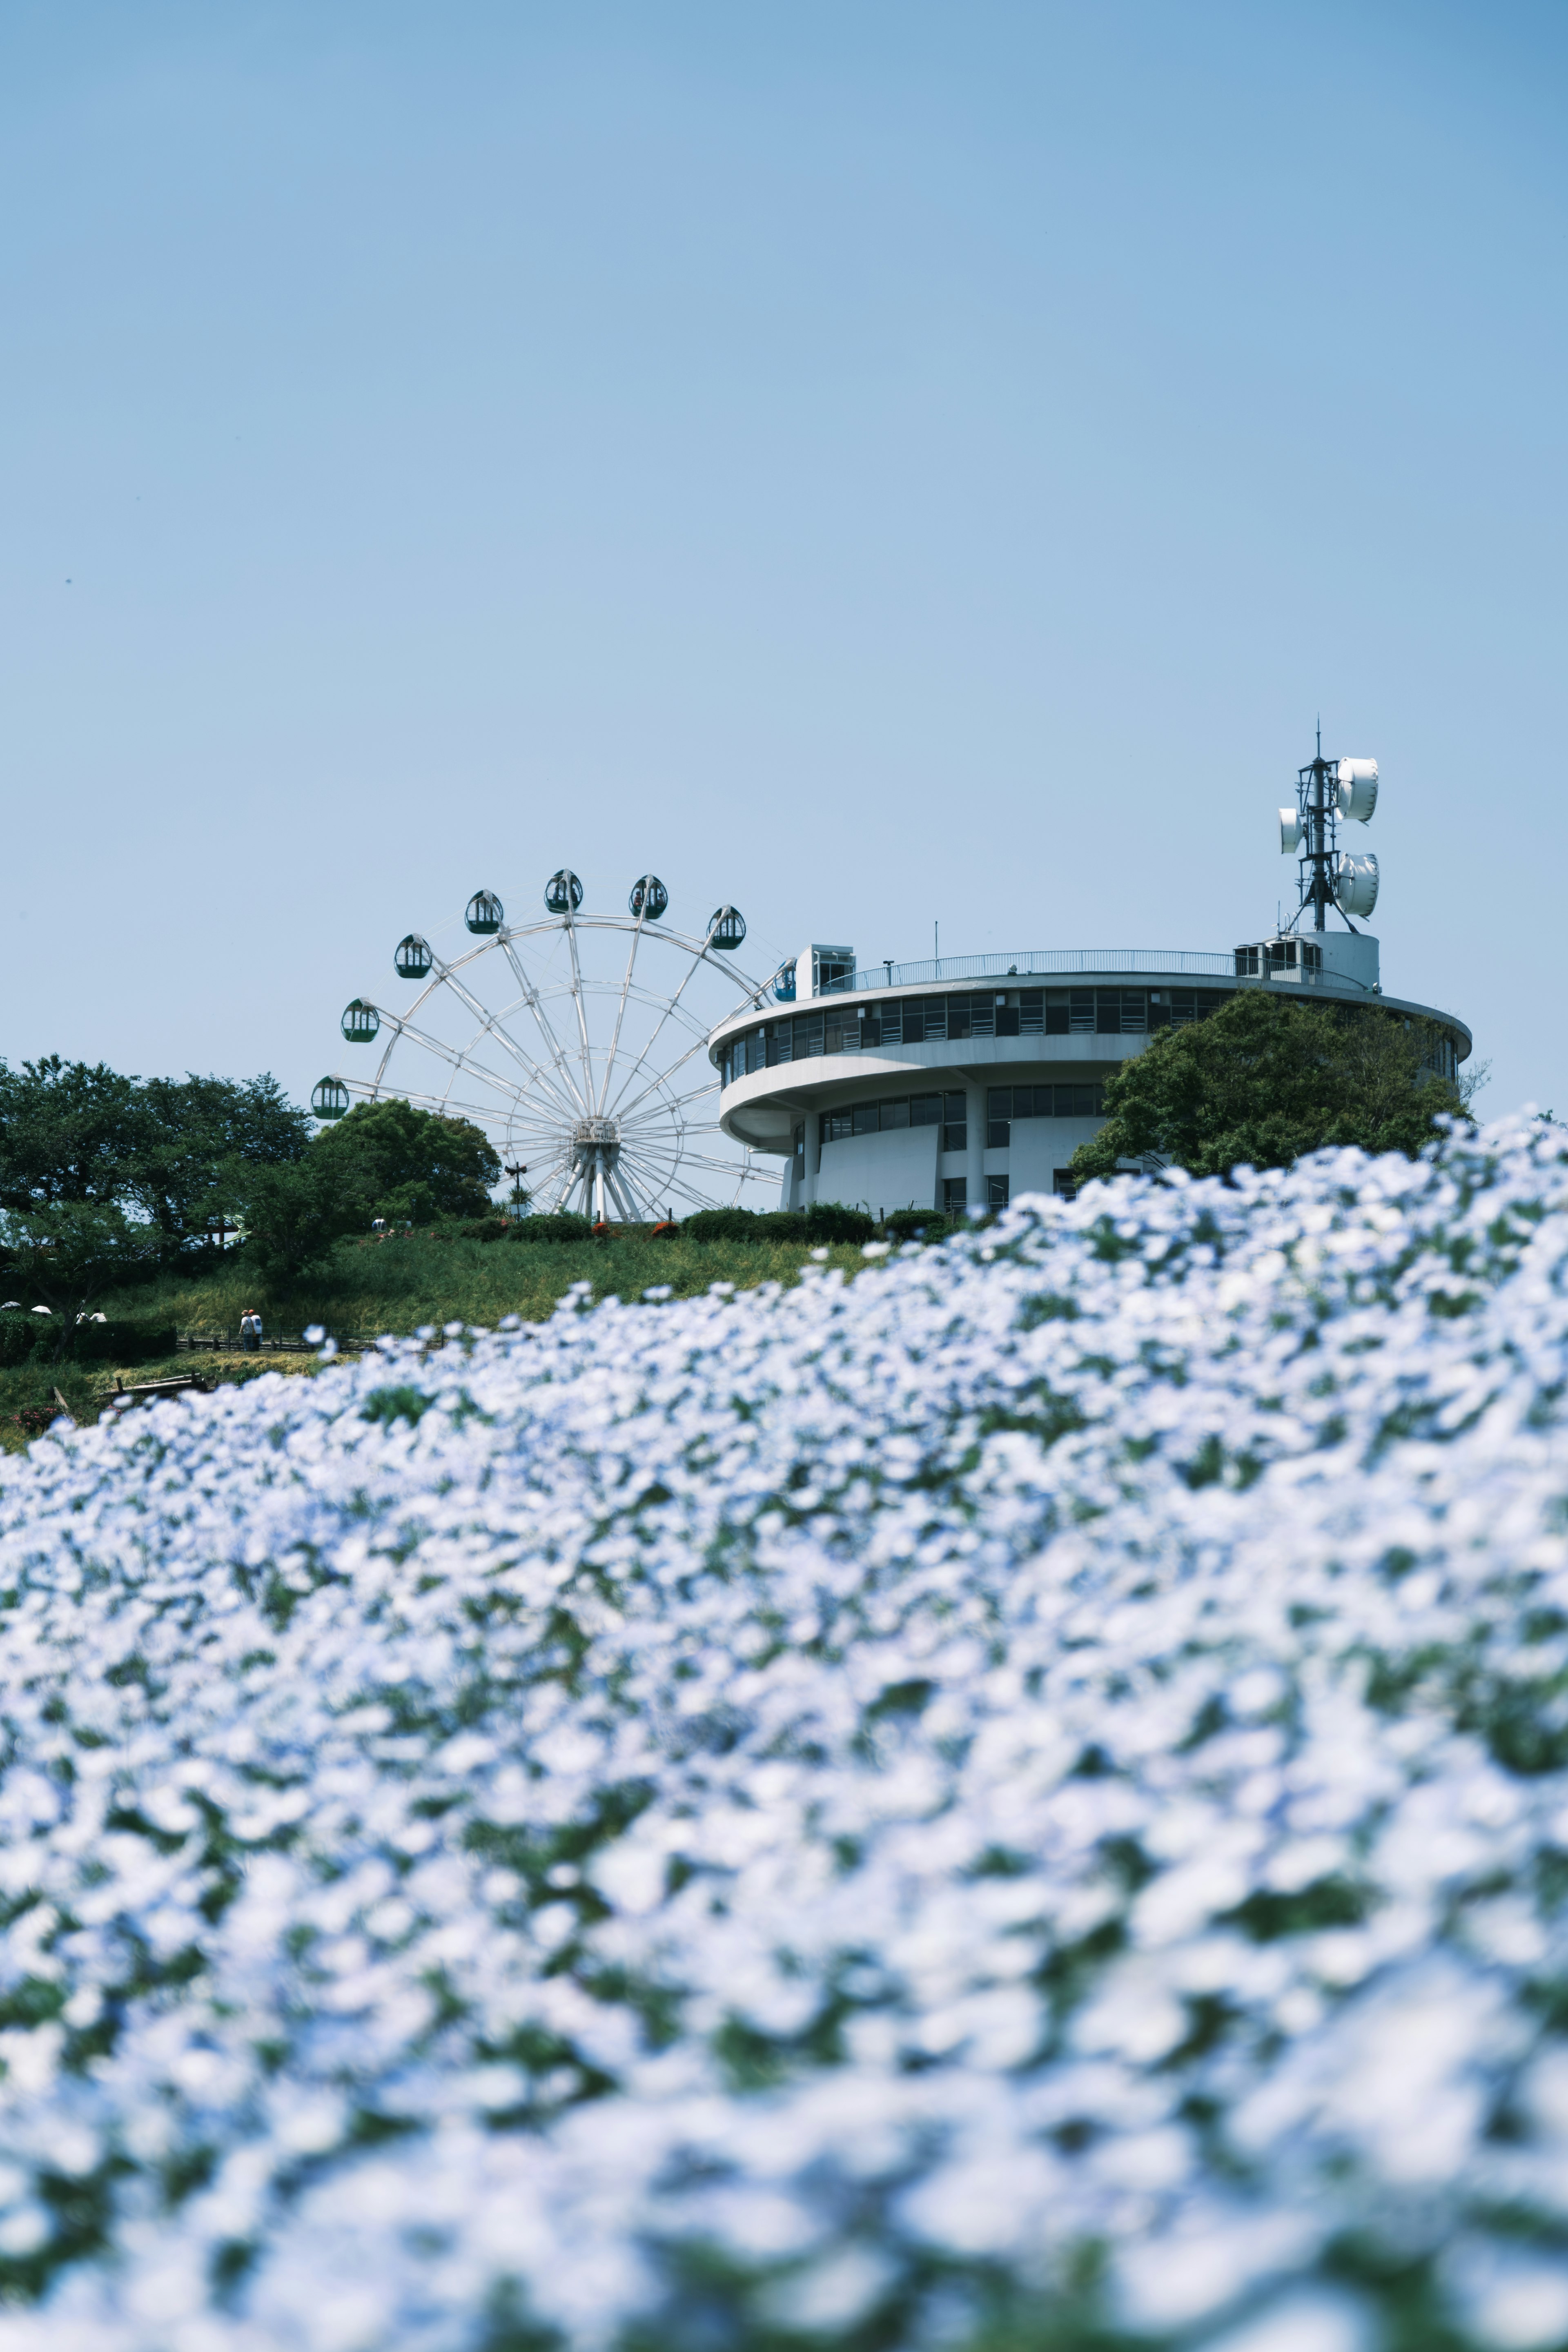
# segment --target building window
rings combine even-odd
[[[1088,988],[1016,991],[1016,1003],[996,989],[900,999],[879,1005],[837,1007],[775,1019],[727,1040],[721,1051],[720,1066],[724,1085],[754,1071],[822,1055],[883,1047],[1012,1035],[1133,1034],[1204,1017],[1227,1000],[1222,990],[1113,988]],[[1259,957],[1264,950],[1237,950],[1238,975],[1245,956]],[[1300,953],[1310,968],[1315,943],[1301,942]]]
[[[987,1093],[987,1142],[991,1148],[1006,1148],[1010,1142],[1010,1126],[1014,1120],[1036,1118],[1103,1118],[1103,1087],[1097,1084],[1068,1084],[988,1088]]]
[[[841,1105],[821,1115],[821,1138],[825,1143],[912,1127],[940,1126],[942,1151],[956,1152],[967,1150],[967,1097],[961,1089]],[[1104,1116],[1102,1085],[1076,1083],[988,1088],[986,1108],[987,1143],[994,1148],[1007,1148],[1012,1121],[1037,1118],[1100,1119]]]
[[[963,1212],[967,1209],[967,1181],[964,1177],[944,1179],[942,1188],[944,1211],[949,1214]]]
[[[1224,991],[1177,990],[1151,992],[1149,1009],[1149,1025],[1152,1030],[1166,1025],[1185,1025],[1215,1011],[1228,1000]]]
[[[804,1123],[798,1123],[794,1126],[792,1143],[793,1147],[794,1172],[797,1179],[804,1181],[805,1171],[805,1130]]]
[[[1076,1198],[1078,1188],[1077,1182],[1070,1169],[1058,1169],[1053,1171],[1053,1192],[1056,1196],[1069,1200]]]
[[[999,1175],[992,1174],[986,1178],[987,1194],[987,1203],[990,1209],[994,1210],[1006,1207],[1009,1197],[1009,1177],[1005,1174]]]

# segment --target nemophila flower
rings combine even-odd
[[[500,2352],[504,2346],[960,2346],[989,2340],[1334,2352],[1390,2343],[1545,2347],[1568,2338],[1568,1162],[1550,1125],[1519,1121],[1412,1162],[1342,1153],[1235,1182],[1131,1182],[1016,1206],[990,1229],[795,1288],[595,1307],[581,1285],[542,1328],[426,1332],[306,1385],[271,1378],[37,1442],[1,1491],[0,2340],[22,2352]]]

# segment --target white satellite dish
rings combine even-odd
[[[1372,817],[1376,807],[1379,778],[1376,759],[1348,759],[1338,761],[1336,776],[1336,799],[1338,814],[1352,821],[1366,824]]]
[[[1346,917],[1370,918],[1375,907],[1379,887],[1378,859],[1373,855],[1352,856],[1346,854],[1340,856],[1335,878],[1334,901]]]
[[[1302,835],[1301,818],[1296,810],[1281,806],[1278,812],[1279,825],[1281,853],[1288,856],[1297,854]]]

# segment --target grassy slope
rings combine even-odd
[[[120,1293],[101,1302],[109,1317],[236,1335],[243,1308],[257,1306],[269,1333],[297,1333],[312,1322],[351,1333],[405,1332],[454,1320],[492,1328],[507,1314],[542,1321],[574,1283],[587,1281],[597,1297],[640,1298],[646,1289],[668,1284],[678,1297],[700,1293],[718,1280],[746,1288],[766,1281],[794,1283],[811,1255],[803,1244],[693,1241],[679,1236],[659,1240],[636,1234],[565,1244],[482,1243],[426,1233],[373,1243],[344,1242],[323,1274],[275,1294],[246,1272],[241,1253],[232,1253],[209,1273],[161,1280]],[[56,1383],[79,1418],[94,1418],[114,1381],[113,1367],[64,1368],[31,1363],[13,1370],[0,1370],[0,1445],[13,1451],[28,1442],[14,1417],[19,1408],[47,1406]],[[125,1370],[129,1381],[196,1369],[208,1378],[232,1379],[262,1369],[301,1373],[317,1369],[313,1355],[257,1358],[185,1354]],[[832,1250],[829,1261],[853,1271],[866,1263],[857,1244]]]

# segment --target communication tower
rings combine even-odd
[[[1298,856],[1300,888],[1300,904],[1289,928],[1298,930],[1302,917],[1310,908],[1312,929],[1325,930],[1329,908],[1335,907],[1353,932],[1353,917],[1371,918],[1379,891],[1379,864],[1375,855],[1341,853],[1338,842],[1339,819],[1365,824],[1373,816],[1378,796],[1378,762],[1373,758],[1326,759],[1321,752],[1320,728],[1314,759],[1298,771],[1297,806],[1279,808],[1281,852]]]

